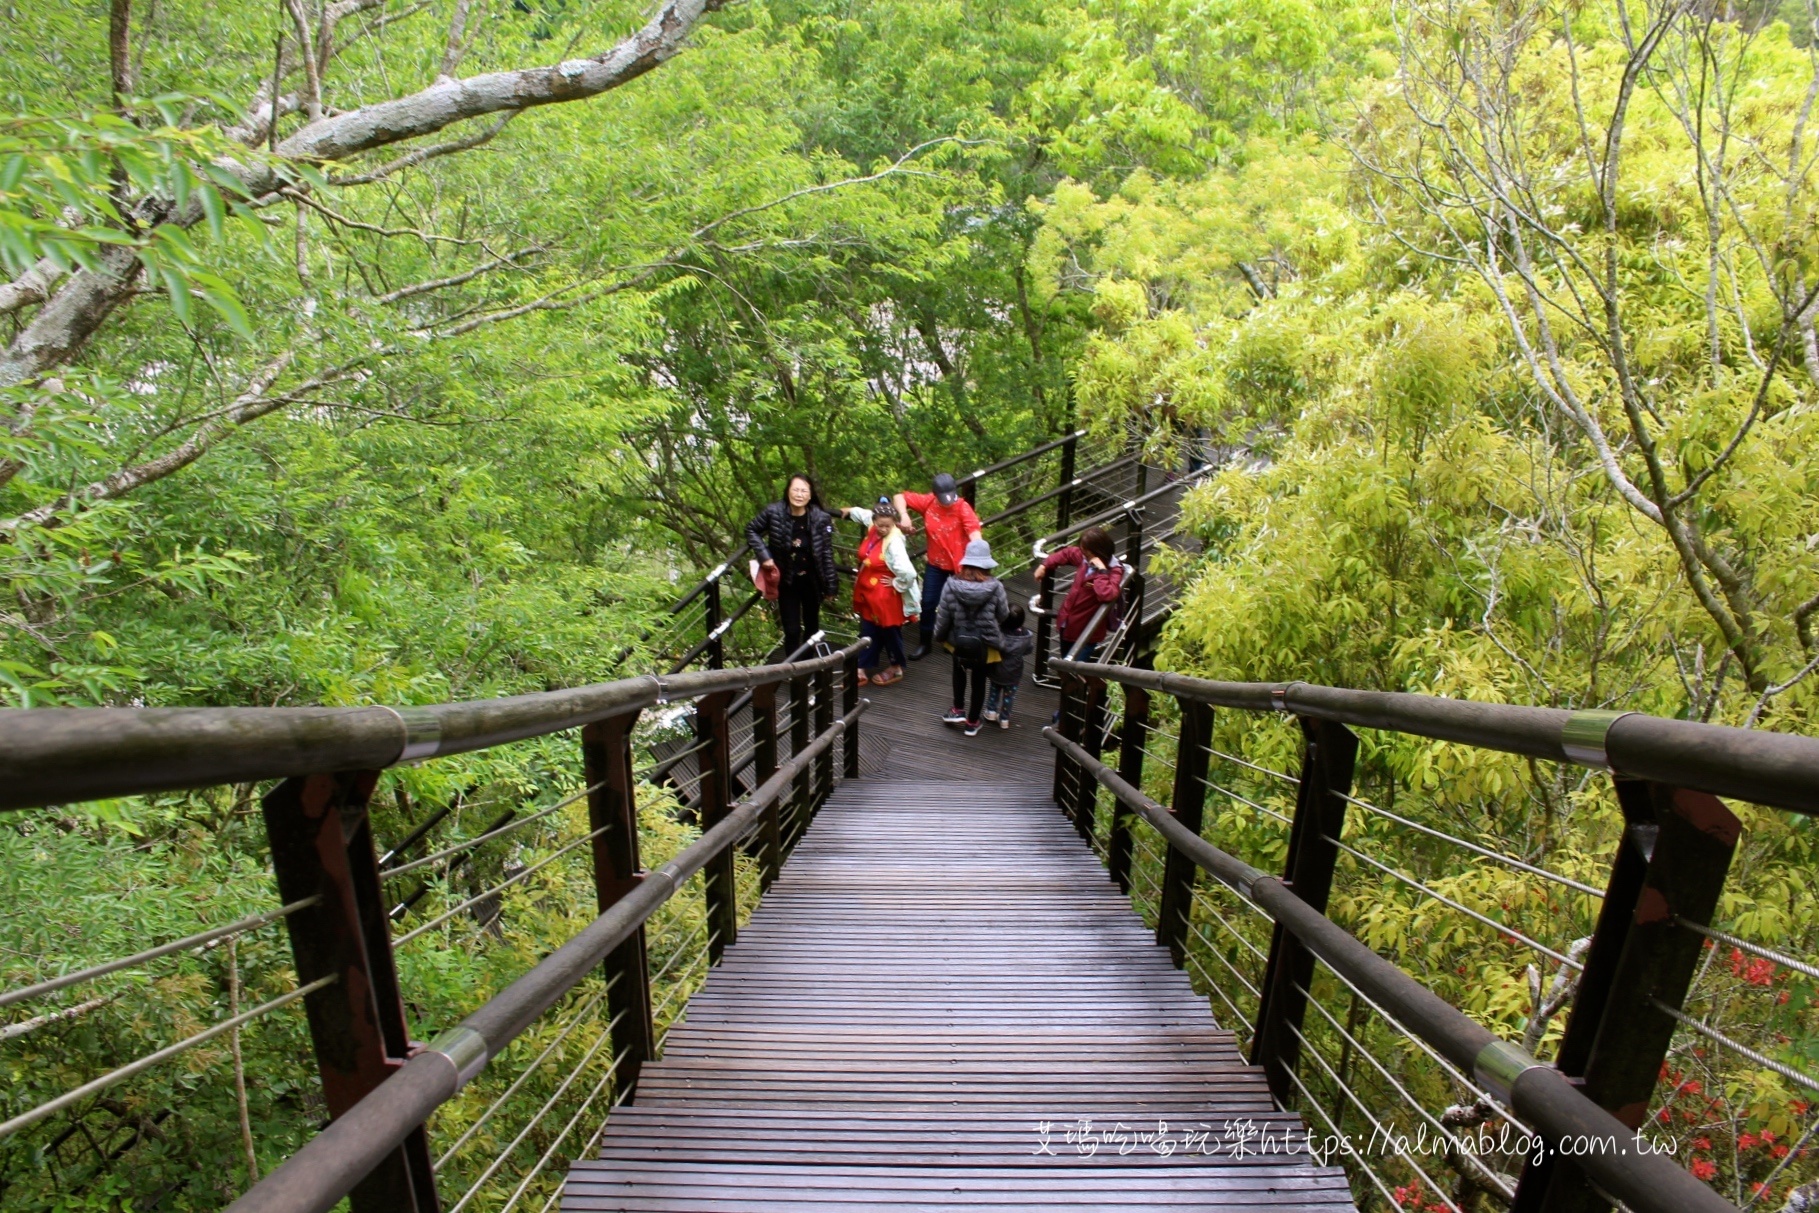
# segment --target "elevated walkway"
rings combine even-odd
[[[572,1167],[562,1210],[774,1210],[820,1207],[896,1209],[1032,1208],[1276,1210],[1352,1208],[1343,1170],[1310,1163],[1299,1116],[1275,1111],[1262,1073],[1247,1064],[1049,797],[1050,749],[1041,738],[1053,695],[1025,684],[1014,727],[967,738],[934,720],[947,701],[948,663],[943,654],[916,664],[908,682],[870,692],[868,777],[844,783],[824,807],[746,927],[667,1037],[663,1059],[645,1065],[634,1102],[613,1113],[596,1157]]]

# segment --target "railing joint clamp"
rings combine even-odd
[[[483,1070],[489,1059],[487,1040],[477,1031],[466,1026],[456,1026],[443,1033],[428,1045],[425,1051],[440,1054],[455,1067],[458,1089],[463,1087]]]
[[[1606,745],[1609,730],[1622,718],[1636,713],[1625,711],[1595,710],[1578,710],[1570,715],[1561,730],[1561,748],[1567,760],[1589,767],[1608,770],[1615,770],[1608,756]]]
[[[1513,1086],[1523,1073],[1535,1068],[1549,1068],[1516,1045],[1497,1038],[1484,1046],[1474,1059],[1473,1076],[1484,1089],[1505,1104],[1509,1103]]]
[[[405,731],[405,742],[394,764],[435,756],[439,748],[441,739],[441,719],[428,707],[408,707],[386,708],[400,719]]]

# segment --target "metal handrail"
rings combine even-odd
[[[1078,430],[981,469],[977,469],[968,475],[957,480],[957,484],[975,483],[982,478],[1008,469],[1060,448],[1085,436],[1086,430]]]
[[[793,779],[846,733],[870,704],[862,698],[854,709],[832,724],[695,842],[667,862],[643,875],[635,888],[524,975],[419,1052],[369,1094],[228,1207],[230,1213],[326,1213],[444,1103],[449,1101],[544,1013],[584,979],[680,889],[690,877],[757,827],[763,812],[791,787]]]
[[[1507,1103],[1526,1122],[1550,1138],[1550,1148],[1560,1142],[1596,1141],[1602,1148],[1569,1151],[1575,1162],[1602,1188],[1634,1209],[1700,1213],[1736,1213],[1735,1207],[1663,1153],[1640,1147],[1637,1133],[1574,1088],[1565,1075],[1490,1032],[1379,955],[1290,890],[1285,883],[1204,840],[1083,747],[1049,727],[1042,731],[1052,746],[1155,828],[1177,852],[1260,908],[1315,955],[1445,1057]],[[1102,672],[1076,662],[1070,673]]]
[[[1171,492],[1191,487],[1217,470],[1209,467],[1171,480],[1156,489],[1151,490],[1083,520],[1072,522],[1066,527],[1036,540],[1032,547],[1033,554],[1038,560],[1049,554],[1048,545],[1075,533],[1129,514],[1150,502]]]
[[[0,709],[0,810],[346,770],[375,770],[412,760],[471,751],[569,729],[632,710],[721,691],[738,691],[836,669],[863,647],[859,642],[809,661],[632,678],[549,692],[428,706],[327,708],[72,708]]]
[[[1103,664],[1060,661],[1055,664],[1066,673],[1108,679],[1214,705],[1252,711],[1282,711],[1356,726],[1389,730],[1594,768],[1819,816],[1819,738],[1662,718],[1639,712],[1560,709],[1479,702],[1408,693],[1335,688],[1306,683],[1233,683]]]
[[[981,527],[1002,522],[1070,491],[1090,485],[1095,479],[1136,461],[1136,456],[1126,456],[1091,469],[1043,493],[1019,502],[981,520]]]

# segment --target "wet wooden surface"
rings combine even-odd
[[[777,882],[667,1039],[663,1060],[646,1066],[635,1102],[614,1112],[597,1157],[575,1164],[563,1196],[563,1210],[696,1210],[1049,1208],[1350,1209],[1343,1172],[1308,1161],[1299,1118],[1274,1111],[1261,1075],[1248,1066],[1046,795],[1046,762],[1032,778],[1041,722],[1025,704],[1023,728],[965,739],[941,727],[919,731],[913,682],[875,692],[867,732],[898,729],[887,757],[893,776],[910,751],[946,766],[941,779],[869,778],[843,784],[817,818]],[[958,777],[973,769],[1006,771],[995,780]]]

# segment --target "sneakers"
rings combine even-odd
[[[997,710],[993,709],[988,709],[983,714],[982,718],[985,722],[996,723],[999,719],[999,714]]]
[[[1007,716],[1001,716],[998,722],[999,726],[1002,730],[1008,730],[1011,726],[1011,719]]]
[[[977,736],[980,731],[982,726],[979,721],[965,721],[964,735],[970,737]]]
[[[966,720],[964,710],[959,708],[951,708],[942,718],[942,723],[950,725],[964,724]]]

